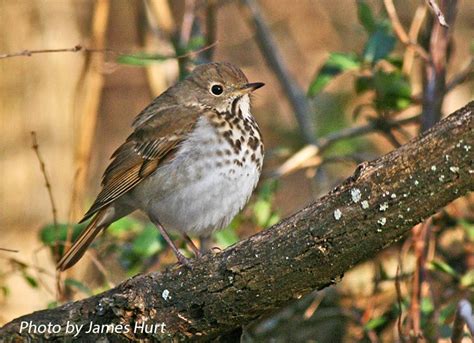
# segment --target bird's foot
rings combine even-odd
[[[181,252],[177,251],[175,251],[175,254],[177,258],[179,264],[183,266],[192,270],[193,269],[191,264],[190,259],[186,258]]]

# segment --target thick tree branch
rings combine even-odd
[[[96,341],[106,337],[112,342],[143,338],[164,341],[185,339],[206,340],[225,333],[316,289],[321,289],[338,281],[346,271],[359,262],[372,257],[380,250],[398,240],[416,224],[450,202],[474,189],[473,164],[474,138],[474,102],[471,102],[413,141],[374,161],[361,164],[352,176],[330,193],[282,222],[219,253],[206,255],[192,263],[193,269],[178,267],[159,273],[139,275],[104,293],[54,309],[36,312],[14,320],[0,330],[0,341],[22,341],[27,337],[37,340],[43,338],[61,341],[74,335],[81,341]],[[91,323],[96,325],[115,324],[115,332],[129,330],[124,333],[85,333]],[[59,333],[48,331],[48,335],[35,333],[31,325],[57,325]],[[80,332],[65,333],[68,324],[85,325]],[[154,324],[154,334],[144,334],[140,328],[144,323],[150,330]]]

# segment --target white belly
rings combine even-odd
[[[246,148],[242,149],[237,156],[233,153],[230,145],[226,140],[220,139],[215,130],[206,118],[201,118],[198,123],[196,129],[186,141],[182,143],[176,154],[175,158],[165,165],[159,167],[157,171],[137,186],[131,195],[136,206],[151,216],[157,218],[166,229],[198,235],[208,234],[214,230],[225,227],[247,202],[259,179],[260,171],[256,163],[250,159],[250,154]],[[235,163],[235,159],[242,161],[245,156],[245,163]],[[138,202],[138,199],[147,199],[146,202]]]

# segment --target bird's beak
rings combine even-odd
[[[260,88],[264,86],[266,84],[259,82],[256,82],[252,83],[248,83],[243,86],[240,90],[243,93],[249,93],[255,91],[255,90]]]

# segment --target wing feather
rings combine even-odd
[[[102,180],[102,189],[94,203],[84,216],[81,222],[87,220],[100,210],[132,189],[156,170],[162,161],[167,160],[174,151],[193,129],[199,115],[199,110],[195,108],[181,108],[178,112],[175,107],[165,109],[146,121],[140,126],[136,127],[134,131],[127,139],[112,155],[112,161],[105,171]]]

